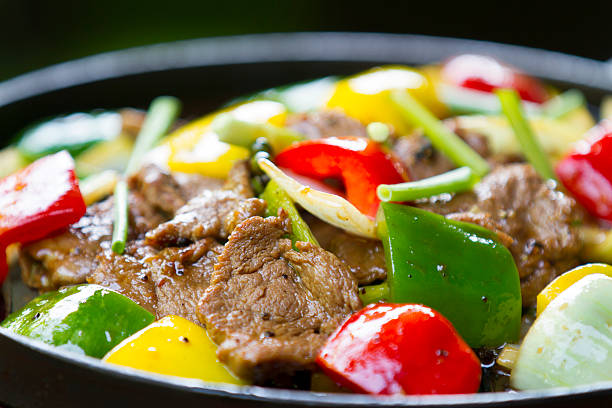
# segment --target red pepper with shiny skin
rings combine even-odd
[[[492,92],[496,89],[515,89],[523,100],[538,103],[544,103],[549,97],[548,92],[538,80],[513,67],[506,65],[495,59],[488,56],[469,54],[463,54],[451,58],[444,63],[442,69],[442,76],[446,82],[457,86],[485,92]]]
[[[343,182],[346,192],[346,199],[364,214],[375,217],[380,201],[376,193],[376,188],[381,184],[394,184],[406,181],[406,172],[398,161],[377,143],[364,137],[332,137],[295,143],[278,154],[275,159],[277,165],[301,175],[321,180],[328,178],[338,178]]]
[[[6,246],[15,243],[26,243],[38,240],[79,220],[84,214],[87,209],[80,191],[74,169],[74,161],[67,152],[63,151],[40,159],[23,169],[5,178],[0,181],[0,253],[0,285],[4,280],[8,270],[5,258]]]
[[[587,136],[576,145],[573,151],[557,164],[555,170],[558,177],[565,187],[574,197],[590,214],[612,222],[612,121],[604,120],[588,132]]]
[[[396,394],[443,394],[476,393],[479,387],[481,376],[480,362],[472,350],[459,336],[449,321],[437,312],[425,306],[413,304],[378,304],[370,305],[353,315],[330,337],[318,356],[316,361],[326,374],[339,384],[357,392],[381,395]]]

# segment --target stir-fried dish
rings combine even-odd
[[[171,96],[154,99],[147,113],[132,109],[79,113],[48,119],[24,129],[15,144],[0,151],[0,283],[6,277],[10,263],[18,262],[24,282],[42,294],[6,318],[1,329],[34,338],[67,351],[150,372],[219,383],[376,394],[445,394],[537,389],[612,381],[612,265],[612,187],[612,129],[610,101],[603,101],[597,115],[578,90],[560,91],[492,57],[462,55],[426,67],[382,66],[345,78],[329,77],[259,92],[191,122],[180,118],[180,102]]]

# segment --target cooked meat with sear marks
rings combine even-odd
[[[186,203],[179,185],[171,175],[154,165],[146,165],[140,171],[130,178],[129,183],[130,190],[135,191],[140,191],[146,201],[154,207],[159,209],[167,214],[173,214]]]
[[[342,261],[346,264],[359,285],[366,285],[377,281],[386,279],[387,274],[386,267],[384,250],[381,241],[359,237],[346,232],[312,216],[304,216],[321,247],[337,256]]]
[[[253,198],[245,200],[231,191],[217,190],[219,191],[205,191],[200,195],[191,200],[177,212],[172,220],[160,225],[146,235],[147,244],[159,247],[176,246],[186,242],[194,242],[207,237],[213,237],[221,239],[227,238],[231,232],[231,228],[235,227],[240,221],[251,216],[264,214],[265,202],[259,199]]]
[[[329,137],[356,136],[366,137],[367,133],[365,127],[358,121],[346,115],[342,112],[338,110],[322,110],[320,111],[292,115],[287,120],[287,126],[311,139],[315,139]]]
[[[515,260],[519,272],[524,306],[532,306],[535,302],[537,294],[548,283],[557,276],[579,263],[579,253],[583,244],[576,226],[582,220],[583,214],[574,200],[541,179],[530,164],[511,164],[497,167],[479,183],[475,187],[473,192],[459,194],[448,201],[441,197],[437,197],[418,206],[454,219],[476,223],[495,231],[501,232],[502,241],[510,250]]]
[[[248,162],[246,161],[239,161],[234,164],[229,173],[223,187],[226,190],[234,192],[238,196],[244,198],[250,198],[254,196],[250,181],[251,175]]]
[[[23,278],[28,285],[42,290],[52,290],[64,285],[84,283],[88,275],[94,271],[98,265],[97,256],[109,248],[112,235],[113,213],[114,199],[111,197],[89,207],[84,217],[65,231],[55,236],[24,246],[20,253],[20,261]],[[185,202],[189,197],[190,191],[173,180],[172,176],[153,166],[146,166],[130,178],[131,191],[129,195],[130,226],[127,240],[131,241],[143,238],[145,233],[173,216],[173,209],[178,203]],[[203,177],[195,176],[191,180],[198,179],[197,188],[203,188],[207,185],[213,186],[218,182],[206,183]]]
[[[395,142],[392,150],[408,170],[413,180],[418,180],[444,173],[457,167],[451,161],[440,152],[433,147],[430,140],[419,132],[410,135],[398,138]],[[483,157],[489,158],[490,154],[488,142],[485,137],[474,133],[465,132],[455,129],[454,121],[446,121],[445,124],[453,130],[470,146]]]
[[[108,287],[123,294],[156,315],[158,319],[168,315],[178,315],[199,324],[196,314],[196,308],[199,300],[208,286],[214,265],[223,247],[210,237],[186,247],[171,247],[158,251],[152,247],[144,245],[142,241],[130,242],[124,254],[118,255],[110,250],[104,251],[97,259],[98,267],[88,277],[86,281]]]
[[[206,291],[198,307],[198,317],[219,347],[218,354],[220,361],[226,364],[239,376],[253,380],[256,384],[285,383],[296,373],[313,367],[315,357],[327,338],[347,316],[362,307],[357,291],[357,285],[346,266],[333,254],[307,243],[297,243],[299,252],[292,249],[290,240],[283,238],[291,228],[285,214],[281,212],[281,217],[252,217],[241,224],[233,231],[215,267],[210,286]]]
[[[143,246],[141,242],[133,242],[128,245],[124,254],[119,255],[108,249],[104,251],[96,259],[97,267],[87,278],[87,283],[97,284],[114,290],[126,296],[154,314],[157,314],[157,299],[155,287],[147,262],[147,258],[152,256],[152,248]]]
[[[212,274],[214,265],[224,246],[218,244],[212,237],[198,241],[187,247],[178,248],[174,247],[164,249],[147,260],[157,301],[156,313],[158,318],[170,315],[177,315],[199,324],[196,314],[196,308],[200,299],[209,285],[210,278]]]
[[[248,168],[246,162],[240,162],[234,166],[223,189],[214,191],[207,190],[188,201],[186,205],[180,208],[172,220],[160,225],[146,235],[147,244],[158,247],[175,246],[185,243],[194,242],[209,237],[221,239],[226,239],[234,227],[247,218],[257,215],[262,215],[265,209],[265,201],[255,198],[250,198],[253,194],[250,184]]]
[[[58,235],[24,246],[20,252],[20,263],[24,281],[30,286],[43,290],[52,290],[64,285],[84,283],[87,277],[97,266],[96,257],[103,251],[110,248],[112,233],[114,199],[111,197],[104,201],[93,205],[88,208],[86,213],[80,220]],[[128,239],[133,240],[142,237],[146,231],[164,221],[163,216],[152,209],[140,194],[136,192],[129,195],[130,227]]]

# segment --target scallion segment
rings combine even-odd
[[[155,99],[150,106],[144,123],[138,136],[129,160],[124,176],[129,176],[138,170],[145,155],[158,141],[161,137],[165,135],[176,119],[180,111],[181,107],[180,101],[173,97],[163,96]],[[120,254],[124,252],[127,239],[128,227],[128,188],[125,178],[117,183],[114,194],[114,223],[112,245],[112,249],[115,253]]]
[[[382,301],[386,301],[389,297],[389,285],[387,281],[377,284],[363,287],[359,289],[359,296],[365,306],[372,303],[377,303]]]
[[[260,198],[267,202],[267,208],[266,212],[267,216],[278,216],[278,212],[281,208],[287,213],[292,225],[292,229],[291,238],[294,243],[297,241],[308,242],[317,246],[319,245],[316,239],[312,233],[307,223],[303,220],[293,202],[287,193],[273,180],[268,183]]]
[[[150,106],[144,123],[140,131],[128,163],[125,174],[129,176],[139,169],[142,159],[149,150],[156,145],[159,139],[166,134],[180,113],[181,107],[180,101],[176,98],[168,96],[162,96],[153,100]]]
[[[575,89],[571,89],[554,97],[543,104],[540,112],[549,118],[556,119],[560,118],[574,110],[579,108],[585,105],[586,101],[583,93]]]
[[[489,172],[490,168],[489,164],[474,150],[458,136],[451,131],[418,101],[407,92],[396,91],[391,94],[391,98],[405,119],[414,125],[423,129],[425,134],[431,141],[435,148],[442,152],[457,165],[470,167],[475,174],[479,176],[483,176]]]
[[[386,142],[390,135],[389,126],[383,123],[379,122],[373,122],[369,124],[366,129],[369,138],[375,141],[375,142],[382,143]]]
[[[121,180],[117,182],[114,191],[114,224],[112,240],[112,249],[114,253],[121,254],[124,252],[126,243],[129,223],[128,204],[128,188],[125,180]]]
[[[249,149],[258,138],[266,138],[276,154],[293,143],[304,139],[303,135],[288,128],[267,124],[247,122],[236,118],[231,113],[221,113],[212,122],[211,127],[222,142],[245,147]]]
[[[479,178],[469,167],[462,167],[457,169],[435,176],[420,180],[392,185],[387,185],[383,184],[378,186],[377,193],[380,200],[384,202],[402,202],[425,198],[445,193],[451,193],[465,191],[469,190],[478,182]]]
[[[515,90],[509,89],[500,89],[495,91],[500,101],[502,108],[504,114],[510,123],[517,138],[521,146],[523,153],[527,159],[533,166],[540,176],[545,179],[555,179],[554,171],[546,154],[543,150],[523,112],[518,94]]]

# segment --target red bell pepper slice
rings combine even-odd
[[[453,57],[445,62],[442,69],[442,76],[448,82],[457,86],[487,92],[492,92],[496,89],[510,88],[516,90],[522,100],[538,103],[544,103],[549,97],[548,92],[538,80],[513,67],[506,65],[491,57],[481,55],[465,54]]]
[[[369,139],[361,137],[332,137],[295,143],[278,154],[275,159],[277,165],[301,175],[321,180],[328,178],[339,178],[344,184],[347,200],[363,213],[370,216],[375,216],[380,202],[376,193],[376,188],[381,184],[395,184],[407,181],[406,172],[398,161],[377,143]]]
[[[612,222],[612,122],[604,120],[588,132],[584,140],[580,141],[570,153],[556,165],[555,171],[558,177],[565,187],[574,197],[590,214]]]
[[[64,151],[40,159],[23,169],[5,178],[0,181],[0,251],[5,255],[6,247],[13,243],[26,243],[38,240],[79,220],[86,211],[86,206],[80,191],[74,169],[74,161],[68,153]],[[5,278],[7,273],[7,263],[0,259],[0,285]]]
[[[472,350],[457,333],[449,321],[437,312],[425,306],[413,304],[379,304],[370,305],[350,317],[328,340],[316,360],[326,374],[339,384],[357,392],[375,394],[453,394],[478,392],[481,376],[481,368],[479,360]]]

